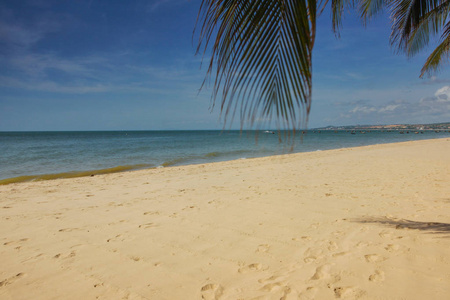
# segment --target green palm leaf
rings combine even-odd
[[[444,58],[448,60],[450,53],[450,22],[448,22],[441,37],[441,42],[431,54],[427,59],[421,71],[421,77],[426,73],[437,71],[443,62]]]
[[[373,17],[380,13],[384,7],[385,7],[387,2],[389,2],[389,0],[359,0],[358,2],[359,10],[361,18],[365,24]]]
[[[203,21],[200,31],[197,52],[211,50],[212,55],[204,83],[214,74],[212,100],[213,104],[220,98],[220,109],[226,123],[230,115],[232,120],[237,112],[239,112],[242,128],[245,123],[251,126],[261,122],[266,123],[274,116],[279,127],[294,129],[306,125],[311,102],[312,50],[314,45],[316,17],[316,1],[295,1],[274,0],[270,1],[203,0],[200,17]]]
[[[429,42],[430,36],[438,34],[444,25],[450,10],[450,0],[442,3],[438,6],[430,11],[421,18],[419,23],[415,27],[411,33],[407,43],[407,47],[406,51],[409,56],[412,56],[416,54],[426,46]]]
[[[444,59],[448,58],[449,50],[449,43],[448,41],[450,32],[449,27],[449,23],[445,24],[449,17],[450,7],[450,0],[395,0],[388,2],[391,6],[392,12],[391,18],[393,18],[391,39],[391,43],[396,46],[400,51],[404,51],[409,56],[413,56],[425,47],[429,42],[431,37],[440,33],[443,27],[445,28],[441,38],[441,42],[428,58],[423,67],[421,73],[421,77],[426,73],[438,70]]]
[[[408,51],[411,41],[411,36],[420,28],[420,30],[426,30],[428,35],[438,31],[436,26],[441,28],[445,24],[441,23],[439,27],[439,15],[447,15],[445,12],[445,6],[448,6],[448,0],[393,0],[388,2],[391,7],[392,13],[391,18],[393,22],[392,26],[391,43],[397,46],[399,50]],[[428,40],[424,39],[422,33],[422,38],[418,37],[417,41],[428,42]],[[429,24],[434,24],[435,26],[430,27]]]

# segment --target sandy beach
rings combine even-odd
[[[0,185],[0,299],[337,299],[450,299],[450,138],[438,139],[259,158],[207,164],[146,170],[78,178]]]

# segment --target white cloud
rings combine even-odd
[[[378,112],[382,113],[385,112],[391,112],[397,109],[400,105],[401,104],[390,104],[392,105],[388,105],[379,109]]]
[[[440,102],[450,102],[450,86],[445,86],[440,89],[436,91],[435,96],[437,98],[436,100]]]
[[[373,107],[363,106],[357,106],[350,110],[350,113],[366,113],[364,114],[375,112],[377,111],[377,109]]]
[[[444,86],[436,91],[433,97],[428,97],[420,99],[419,104],[430,109],[439,110],[450,110],[450,87],[448,86]]]
[[[444,86],[430,93],[433,96],[414,98],[413,94],[405,94],[402,99],[392,101],[362,100],[337,103],[337,108],[341,107],[346,110],[339,112],[341,120],[352,120],[352,122],[363,122],[369,124],[408,123],[427,123],[448,121],[450,118],[450,86]]]
[[[360,113],[368,114],[375,113],[390,113],[397,109],[401,105],[399,104],[387,104],[389,105],[381,106],[362,105],[358,105],[349,111],[349,113],[355,114]]]

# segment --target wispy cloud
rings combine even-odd
[[[0,87],[5,87],[11,89],[17,89],[39,91],[57,93],[83,94],[88,93],[94,93],[111,91],[114,88],[111,86],[107,86],[102,84],[80,85],[72,84],[74,85],[60,84],[47,80],[31,80],[25,81],[10,77],[0,76]]]
[[[198,72],[198,76],[192,76],[188,61],[184,64],[179,62],[168,67],[158,67],[126,60],[127,55],[120,53],[112,53],[100,55],[92,55],[70,59],[62,58],[55,54],[36,54],[28,53],[24,54],[18,54],[8,58],[0,58],[0,66],[9,71],[0,76],[0,87],[62,93],[77,94],[111,92],[127,92],[160,94],[171,94],[182,91],[191,91],[188,95],[196,93],[200,85],[202,73]]]
[[[60,31],[69,23],[73,23],[72,19],[64,23],[62,16],[50,15],[40,15],[32,20],[18,19],[12,12],[0,9],[0,43],[4,49],[0,54],[0,87],[62,93],[72,93],[79,94],[118,91],[126,91],[162,93],[169,82],[178,87],[173,81],[188,82],[192,80],[192,76],[188,75],[184,66],[172,65],[164,68],[152,66],[138,59],[139,54],[129,50],[94,54],[88,53],[74,57],[63,56],[56,51],[36,51],[36,45],[53,33]],[[154,2],[155,8],[167,2],[174,2],[171,0]],[[173,92],[173,88],[165,92]]]
[[[354,72],[346,72],[344,73],[346,77],[354,80],[366,80],[370,78],[369,76]]]
[[[396,100],[378,104],[367,101],[352,102],[352,107],[346,112],[341,115],[346,118],[361,119],[387,121],[391,121],[396,119],[401,120],[428,120],[432,121],[447,120],[450,118],[450,86],[444,86],[436,91],[433,96],[425,97],[417,99],[411,98],[407,100]]]
[[[393,112],[401,105],[399,104],[389,104],[391,105],[386,105],[386,106],[379,109],[378,112],[382,113],[389,112]]]
[[[65,56],[52,48],[39,51],[37,45],[55,32],[62,31],[65,27],[76,26],[77,22],[74,17],[68,16],[65,22],[63,16],[48,12],[44,15],[38,14],[32,19],[17,18],[12,12],[0,8],[0,43],[3,48],[0,54],[0,87],[62,93],[73,93],[78,94],[120,91],[156,93],[172,93],[195,80],[201,83],[201,79],[192,77],[192,62],[179,60],[163,67],[152,65],[151,60],[147,60],[148,52],[142,55],[134,50],[123,50],[82,54],[77,56]],[[161,0],[152,3],[154,10],[163,4],[178,3],[182,0]],[[197,58],[192,57],[193,62]],[[194,92],[199,88],[193,88]],[[143,60],[139,56],[144,56]],[[173,87],[168,89],[168,85]]]
[[[27,47],[31,45],[40,40],[43,35],[42,31],[33,29],[25,28],[18,24],[8,24],[0,21],[0,40],[6,44],[8,44],[12,46]]]
[[[52,14],[45,14],[36,19],[18,19],[14,14],[7,10],[1,8],[0,13],[0,41],[5,49],[14,52],[26,50],[28,49],[49,34],[60,31],[62,28],[61,20],[65,17]]]
[[[432,76],[428,78],[425,78],[421,83],[421,84],[426,85],[446,84],[450,84],[450,79],[446,78],[440,78],[437,76]]]

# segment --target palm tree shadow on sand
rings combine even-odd
[[[363,218],[353,219],[350,221],[365,224],[371,223],[374,224],[380,224],[397,229],[406,229],[419,230],[424,231],[431,234],[440,234],[449,235],[445,237],[450,237],[450,227],[450,223],[430,222],[423,222],[404,219],[393,219],[385,217],[367,217]]]

